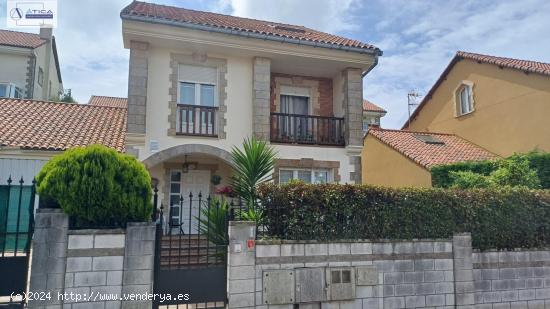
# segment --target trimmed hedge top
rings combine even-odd
[[[447,188],[451,187],[455,181],[452,176],[452,172],[471,172],[487,176],[499,168],[499,161],[509,159],[500,159],[502,160],[482,161],[462,162],[445,165],[436,166],[431,168],[432,184],[434,187]],[[536,171],[540,183],[540,187],[544,189],[550,189],[550,153],[533,151],[525,154],[516,154],[509,158],[510,159],[518,158],[528,160],[530,168]]]
[[[311,185],[300,183],[294,183],[283,185],[263,184],[259,189],[259,198],[264,209],[262,221],[265,236],[277,238],[296,240],[375,239],[447,238],[456,233],[471,232],[474,247],[480,249],[508,249],[524,247],[538,247],[550,245],[550,191],[507,188],[500,190],[456,190],[411,188],[399,189],[357,185],[343,185],[333,184]]]
[[[152,198],[150,177],[144,166],[133,157],[119,153],[112,149],[99,145],[93,145],[83,148],[79,147],[68,150],[50,160],[43,168],[37,176],[37,189],[42,198],[56,201],[74,222],[76,227],[96,228],[103,227],[124,227],[127,222],[149,221],[152,213]]]

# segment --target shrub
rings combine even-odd
[[[550,192],[515,188],[476,190],[460,190],[417,188],[408,188],[398,189],[368,186],[327,184],[315,185],[300,183],[282,185],[264,184],[259,187],[259,198],[264,209],[261,223],[266,236],[288,239],[314,239],[323,240],[346,239],[381,239],[446,238],[460,232],[472,232],[473,247],[481,249],[506,249],[550,245]]]
[[[534,189],[540,187],[539,179],[536,171],[529,166],[529,162],[526,157],[515,155],[507,159],[499,161],[498,168],[489,175],[490,182],[496,186],[521,186]]]
[[[37,176],[37,188],[40,195],[56,201],[75,223],[76,227],[108,227],[123,226],[128,222],[150,220],[152,211],[151,194],[151,184],[149,174],[143,165],[133,157],[115,152],[116,151],[100,145],[93,145],[85,148],[73,148],[55,157],[46,164]]]
[[[450,177],[452,181],[451,188],[466,189],[471,188],[487,188],[491,186],[491,182],[489,176],[472,172],[473,171],[450,171]]]
[[[550,189],[550,153],[534,151],[524,154],[516,154],[506,159],[488,161],[462,162],[452,164],[436,166],[431,168],[432,182],[433,187],[449,188],[454,186],[454,182],[457,178],[457,174],[452,172],[464,172],[468,171],[485,176],[489,176],[498,169],[508,168],[509,172],[502,170],[494,175],[494,180],[500,185],[503,181],[508,185],[514,186],[517,182],[514,178],[519,175],[523,174],[526,186],[534,188],[539,187],[545,189]],[[528,167],[535,172],[538,178],[538,185],[533,176],[526,170],[521,170],[524,166],[523,160],[528,162]],[[511,162],[518,163],[514,166],[504,167]],[[459,184],[453,187],[461,187]],[[460,181],[465,180],[460,177]],[[513,172],[510,168],[514,168]]]

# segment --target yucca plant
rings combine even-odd
[[[237,196],[244,200],[248,209],[257,209],[257,194],[256,190],[258,185],[264,182],[271,180],[271,174],[275,164],[276,152],[268,145],[266,141],[260,140],[253,137],[245,139],[242,146],[242,150],[237,147],[233,147],[231,155],[232,156],[234,172],[231,181],[231,185]]]

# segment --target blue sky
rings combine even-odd
[[[414,89],[421,93],[426,93],[458,49],[467,51],[546,62],[550,61],[550,1],[544,0],[424,1],[402,0],[197,0],[147,0],[152,2],[255,18],[301,25],[371,43],[381,48],[384,52],[377,67],[364,79],[364,97],[388,110],[388,115],[382,119],[382,126],[388,128],[399,128],[407,118],[407,92]],[[86,102],[91,94],[118,96],[126,96],[127,86],[128,50],[123,49],[119,12],[131,0],[59,0],[59,15],[58,28],[54,30],[57,40],[64,86],[73,89],[73,93],[79,102]],[[6,0],[0,0],[0,28],[6,28],[5,14]]]

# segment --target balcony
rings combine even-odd
[[[177,104],[177,116],[178,118],[176,131],[178,135],[204,136],[209,137],[217,137],[217,121],[216,119],[218,107],[205,106],[181,104]]]
[[[271,113],[271,131],[270,138],[271,142],[281,143],[302,144],[318,145],[339,146],[345,146],[344,129],[344,118],[306,115],[278,113]]]

